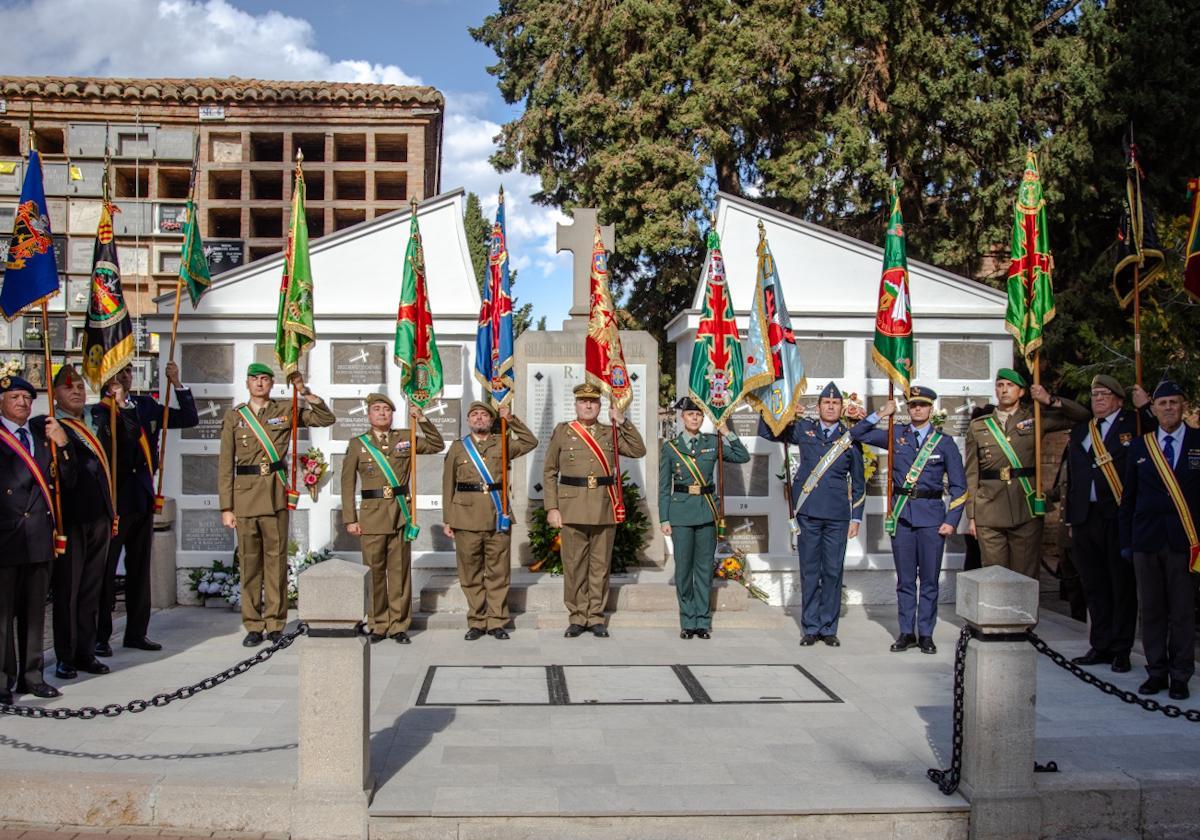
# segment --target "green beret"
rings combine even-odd
[[[995,381],[1006,380],[1015,384],[1022,388],[1027,388],[1026,380],[1016,371],[1009,368],[1001,368],[997,373]]]
[[[395,412],[395,406],[392,400],[386,395],[378,392],[374,392],[367,395],[365,399],[368,406],[377,403],[384,403]]]
[[[1109,375],[1099,374],[1093,377],[1090,387],[1093,389],[1098,388],[1103,388],[1108,390],[1118,397],[1124,399],[1126,395],[1123,387],[1117,379]]]
[[[498,416],[496,409],[487,402],[479,400],[475,400],[469,405],[467,411],[468,416],[476,409],[481,409],[487,412],[490,416],[494,418]]]
[[[249,365],[247,369],[247,378],[263,375],[269,376],[274,379],[274,371],[269,365],[258,362],[254,362]]]

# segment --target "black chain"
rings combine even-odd
[[[139,713],[151,707],[163,707],[177,700],[190,698],[199,693],[213,688],[235,677],[268,660],[276,653],[289,647],[300,636],[308,633],[308,624],[299,623],[294,631],[284,634],[268,647],[260,650],[253,656],[213,676],[208,677],[195,684],[177,689],[169,693],[160,693],[148,700],[132,700],[125,704],[110,704],[100,708],[90,707],[70,708],[26,706],[0,704],[0,714],[29,718],[62,720],[73,719],[91,720],[100,717],[113,718],[125,713]]]
[[[958,788],[961,776],[962,762],[964,706],[965,690],[965,656],[968,643],[975,633],[970,625],[964,625],[957,642],[954,668],[952,750],[950,767],[944,770],[935,768],[927,770],[927,777],[936,784],[941,792],[947,795],[953,794]]]
[[[1062,654],[1050,648],[1037,634],[1030,630],[1028,636],[1031,643],[1038,652],[1047,656],[1057,665],[1083,681],[1097,688],[1106,694],[1114,696],[1128,704],[1137,705],[1151,712],[1160,712],[1170,718],[1183,717],[1191,722],[1200,722],[1200,709],[1182,709],[1178,706],[1160,703],[1151,698],[1144,698],[1133,692],[1104,681],[1090,672],[1071,662]]]

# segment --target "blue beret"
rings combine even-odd
[[[25,379],[16,375],[0,378],[0,393],[5,393],[16,390],[24,390],[32,397],[36,398],[37,393],[33,386]]]
[[[932,405],[937,398],[937,393],[927,386],[910,386],[909,394],[907,402],[910,404],[923,404]]]
[[[1158,384],[1153,393],[1152,398],[1156,400],[1160,398],[1172,396],[1184,396],[1183,391],[1173,380],[1165,379]]]
[[[830,381],[821,392],[819,396],[821,398],[831,398],[841,400],[843,399],[843,395],[833,381]]]

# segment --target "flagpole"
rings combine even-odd
[[[410,416],[409,431],[409,459],[408,502],[410,515],[412,519],[412,524],[416,524],[415,490],[417,481],[416,464],[417,451],[416,446],[416,419]],[[411,416],[412,409],[415,405],[410,397],[409,403]]]
[[[894,410],[888,417],[887,446],[887,474],[886,478],[887,496],[887,506],[886,515],[889,520],[893,509],[893,489],[894,437]],[[894,381],[889,378],[888,387],[888,401],[893,401],[895,397],[894,390]]]
[[[1143,387],[1143,370],[1141,348],[1140,288],[1140,267],[1136,262],[1133,267],[1133,313],[1134,335],[1135,382],[1139,388]],[[1142,429],[1141,411],[1135,412],[1137,432],[1140,436]]]
[[[725,534],[725,501],[724,484],[723,451],[723,437],[718,428],[717,435],[717,449],[718,457],[717,461],[718,483],[718,497],[719,501],[718,510],[718,520],[716,523],[716,535],[719,539]]]
[[[1035,513],[1040,509],[1044,515],[1045,504],[1045,498],[1042,485],[1042,444],[1041,421],[1041,404],[1034,399],[1034,432],[1035,454]],[[1033,385],[1040,386],[1040,348],[1034,351],[1032,362]]]
[[[509,464],[508,451],[508,427],[507,420],[502,416],[500,420],[501,446],[501,480],[502,506],[501,513],[505,516],[509,516],[508,481],[508,468]]]

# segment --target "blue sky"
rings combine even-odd
[[[505,184],[510,255],[521,274],[515,292],[520,302],[533,302],[536,316],[546,315],[552,328],[564,319],[570,306],[570,254],[554,254],[555,224],[565,218],[555,210],[532,205],[527,196],[537,188],[536,180],[516,173],[498,174],[486,163],[501,123],[519,114],[519,106],[505,105],[485,67],[495,62],[494,53],[471,38],[466,29],[481,22],[498,4],[481,0],[286,0],[32,0],[25,2],[0,1],[0,31],[10,35],[0,53],[0,73],[7,75],[186,76],[236,76],[265,79],[314,79],[432,85],[446,94],[447,108],[443,155],[443,189],[462,187],[480,194],[488,217],[494,214],[497,188]]]

